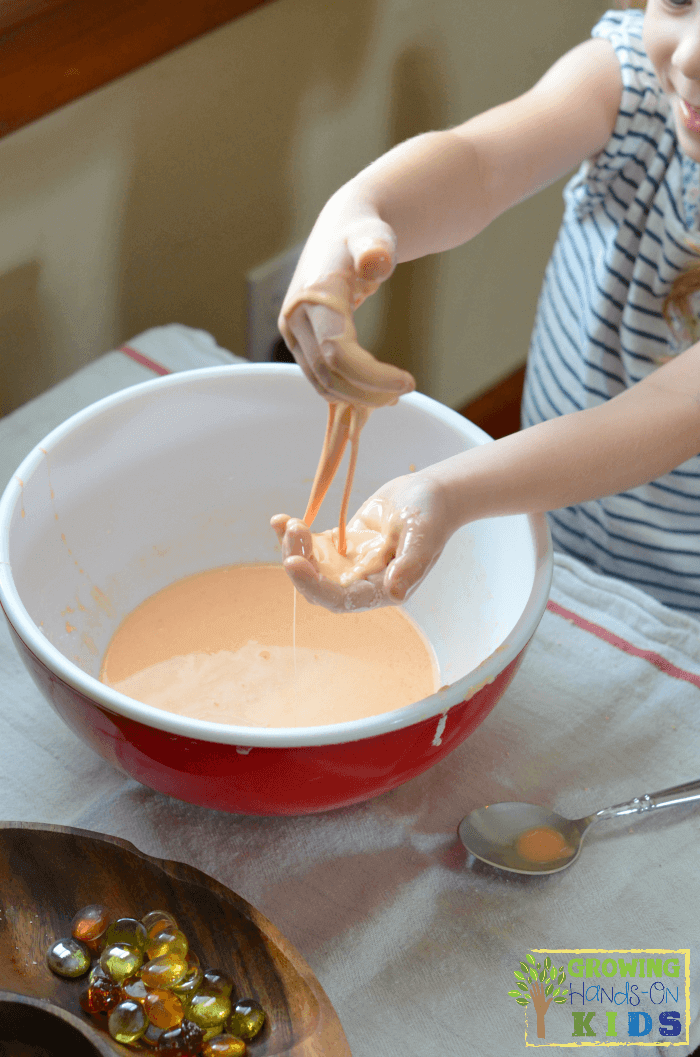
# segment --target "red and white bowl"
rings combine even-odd
[[[513,677],[546,606],[551,578],[551,544],[544,516],[512,516],[474,523],[460,530],[406,608],[433,645],[440,665],[443,690],[414,704],[367,719],[306,728],[249,728],[202,721],[167,713],[124,696],[98,681],[101,658],[118,624],[140,601],[181,577],[221,565],[279,561],[279,550],[268,520],[273,513],[303,513],[325,428],[326,406],[293,365],[253,364],[188,371],[134,386],[95,403],[54,430],[21,464],[0,501],[0,601],[21,657],[41,692],[73,731],[104,758],[149,787],[185,801],[232,812],[271,816],[317,812],[362,801],[395,787],[431,767],[461,743],[488,715]],[[394,407],[374,412],[363,434],[351,510],[387,480],[490,440],[485,433],[455,412],[422,395],[411,394]],[[318,529],[330,527],[338,512],[342,483],[335,483],[319,519]]]

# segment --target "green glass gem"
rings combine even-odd
[[[108,1031],[112,1038],[123,1044],[131,1044],[143,1036],[149,1025],[148,1019],[141,1005],[133,1000],[127,1000],[118,1004],[110,1013],[108,1021]]]
[[[231,1003],[228,996],[219,994],[207,994],[200,992],[192,997],[187,1009],[187,1018],[205,1030],[214,1027],[218,1027],[219,1031],[223,1030],[222,1026],[231,1012]]]
[[[144,951],[147,943],[147,932],[145,926],[135,918],[123,917],[114,921],[107,927],[104,937],[106,945],[124,944]]]
[[[237,1002],[233,1008],[227,1023],[227,1031],[232,1035],[248,1041],[254,1038],[261,1030],[265,1022],[265,1013],[260,1004],[252,999],[246,998]]]
[[[141,966],[143,961],[143,956],[140,950],[125,944],[114,944],[106,947],[100,957],[100,965],[109,977],[117,983],[121,984],[125,980],[134,975]]]
[[[90,953],[84,945],[72,937],[57,940],[47,951],[46,958],[47,964],[51,971],[57,975],[69,978],[76,978],[85,974],[90,969]]]
[[[222,1037],[222,1025],[219,1024],[206,1029],[204,1029],[204,1041],[205,1043],[218,1037]]]
[[[208,969],[204,974],[202,982],[202,991],[211,994],[222,994],[230,997],[232,991],[234,982],[230,975],[220,970],[214,969]]]
[[[149,959],[153,959],[168,953],[175,954],[182,958],[186,958],[189,948],[188,940],[184,934],[177,928],[166,927],[147,940],[147,951]]]

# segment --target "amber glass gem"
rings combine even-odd
[[[204,1031],[189,1020],[185,1020],[180,1027],[164,1031],[159,1040],[157,1050],[158,1057],[190,1057],[200,1052],[204,1039]]]
[[[75,939],[92,946],[101,938],[109,924],[109,910],[104,906],[97,903],[81,908],[74,917],[71,923],[71,934]]]
[[[107,977],[103,977],[88,985],[87,990],[82,993],[79,1000],[84,1011],[93,1014],[100,1014],[109,1012],[123,1000],[124,996],[119,985]]]
[[[141,970],[141,978],[149,988],[169,988],[182,982],[188,973],[187,962],[175,955],[166,954],[145,963]]]
[[[179,1026],[182,1022],[184,1016],[183,1005],[179,997],[168,990],[162,989],[152,991],[148,994],[144,1003],[144,1008],[150,1022],[163,1029],[169,1029]]]
[[[242,1039],[226,1034],[220,1034],[215,1037],[205,1042],[202,1048],[202,1053],[203,1057],[243,1057],[246,1053],[246,1044]]]

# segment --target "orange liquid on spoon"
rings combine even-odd
[[[322,725],[367,717],[400,708],[435,693],[439,685],[438,668],[429,644],[407,615],[395,607],[339,615],[310,604],[299,594],[296,599],[296,649],[293,645],[289,580],[280,566],[253,564],[218,568],[182,579],[148,598],[124,620],[109,643],[99,676],[104,683],[135,699],[168,711],[205,720],[247,726],[274,727]]]
[[[516,849],[521,858],[534,863],[549,862],[568,857],[573,850],[560,832],[551,827],[541,826],[525,831],[517,840]]]

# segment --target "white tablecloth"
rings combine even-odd
[[[503,699],[479,729],[441,764],[402,787],[365,804],[319,816],[281,819],[229,815],[187,805],[153,792],[112,769],[74,736],[44,702],[15,654],[4,622],[0,628],[0,818],[70,825],[123,837],[151,855],[190,862],[241,894],[271,919],[306,958],[334,1004],[355,1057],[505,1057],[526,1052],[524,1012],[507,996],[518,961],[535,948],[691,949],[691,1045],[625,1046],[629,1057],[658,1053],[686,1057],[700,1042],[700,911],[697,900],[700,857],[700,809],[692,805],[629,822],[599,824],[574,867],[545,879],[509,876],[469,861],[455,834],[459,821],[473,807],[506,800],[532,800],[575,818],[641,793],[700,777],[700,623],[613,579],[599,576],[561,554],[556,559],[551,602],[521,669]],[[0,489],[31,447],[64,418],[101,396],[154,376],[159,367],[178,370],[237,360],[202,332],[175,326],[154,329],[130,341],[131,353],[112,352],[0,421]],[[553,1006],[546,1023],[568,1014]],[[531,1018],[526,1042],[537,1043]],[[572,1054],[557,1044],[547,1052]],[[589,1038],[593,1054],[604,1049]]]

